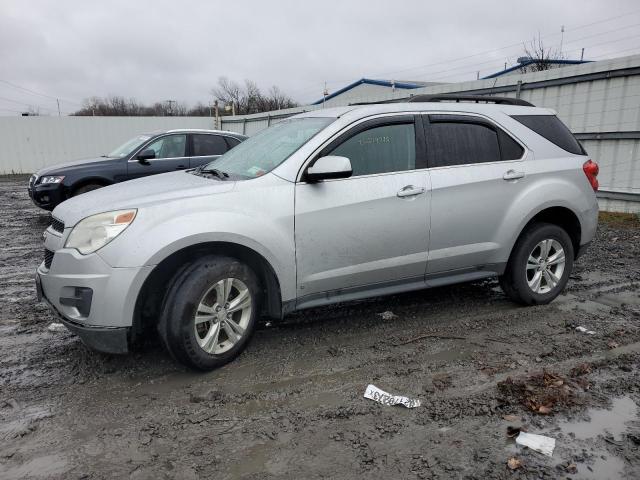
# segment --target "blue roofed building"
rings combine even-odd
[[[343,106],[360,102],[369,101],[377,95],[384,95],[396,91],[409,91],[413,89],[441,84],[438,82],[428,82],[404,80],[387,80],[362,78],[338,90],[329,93],[324,97],[312,103],[312,105],[319,105],[324,103],[326,107],[333,106]]]
[[[487,76],[483,77],[483,79],[489,79],[511,75],[533,72],[537,71],[554,69],[572,65],[577,65],[591,62],[586,60],[578,60],[552,59],[544,60],[544,66],[547,68],[539,68],[539,60],[533,59],[530,57],[521,57],[516,61],[519,62],[515,65]]]

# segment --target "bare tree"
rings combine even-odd
[[[95,96],[84,99],[82,108],[72,114],[78,116],[212,116],[213,108],[200,102],[190,109],[183,103],[168,100],[147,105],[140,103],[136,99],[119,96],[99,97]],[[242,85],[225,77],[220,77],[217,86],[211,91],[221,107],[220,115],[232,112],[224,112],[224,107],[233,105],[237,114],[258,113],[297,106],[297,103],[275,86],[270,89],[267,95],[263,94],[255,82],[248,80]]]
[[[84,100],[82,108],[73,114],[77,116],[166,116],[170,115],[177,116],[185,116],[188,110],[186,106],[180,103],[156,102],[149,106],[140,103],[136,100],[132,98],[126,99],[120,96],[111,96],[106,98],[96,97],[91,97]]]
[[[552,62],[554,60],[563,60],[564,56],[560,50],[551,47],[547,48],[544,45],[539,34],[538,37],[534,37],[529,44],[523,44],[525,57],[517,60],[522,64],[524,59],[528,63],[519,69],[521,73],[541,71],[548,70],[555,67]]]
[[[212,89],[211,93],[218,100],[221,105],[232,106],[237,114],[246,114],[257,113],[281,109],[294,107],[298,105],[295,101],[282,92],[278,87],[273,86],[265,96],[254,81],[245,80],[244,87],[234,81],[229,80],[226,76],[218,78],[218,85]]]
[[[199,102],[187,111],[186,116],[213,116],[213,107],[210,105],[206,105],[201,102]]]

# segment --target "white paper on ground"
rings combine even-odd
[[[596,332],[595,331],[591,331],[582,326],[578,326],[577,328],[576,326],[576,330],[580,332],[585,333],[589,335],[595,335]]]
[[[548,437],[542,435],[532,434],[521,431],[516,439],[516,443],[525,446],[545,455],[552,456],[556,441],[554,438]]]
[[[48,331],[53,332],[62,332],[66,331],[66,330],[65,326],[61,323],[59,323],[53,322],[55,323],[51,323],[48,327]]]
[[[408,408],[420,407],[420,400],[414,399],[409,399],[408,397],[392,395],[370,384],[365,390],[364,397],[375,401],[384,405],[394,405],[401,404]]]

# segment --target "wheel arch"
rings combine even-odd
[[[98,184],[102,186],[107,186],[113,184],[114,182],[106,178],[97,176],[90,177],[84,177],[80,179],[71,185],[68,190],[68,195],[72,197],[78,189],[91,184]]]
[[[267,259],[252,248],[237,243],[220,241],[209,241],[190,245],[173,252],[158,263],[145,280],[137,296],[133,317],[132,340],[143,331],[156,324],[159,317],[161,306],[167,292],[172,284],[172,279],[195,258],[201,255],[213,253],[235,258],[249,266],[259,278],[263,290],[264,300],[261,313],[273,318],[281,318],[283,314],[280,282],[274,269]]]
[[[570,237],[574,251],[574,259],[576,258],[580,249],[580,245],[582,233],[582,227],[578,215],[571,209],[565,206],[557,205],[553,206],[548,206],[536,212],[533,212],[523,223],[520,228],[517,236],[511,246],[511,254],[519,240],[527,229],[534,223],[548,223],[556,225],[564,229]]]

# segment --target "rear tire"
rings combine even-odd
[[[255,329],[260,310],[261,292],[258,278],[249,267],[233,258],[212,255],[208,255],[195,261],[177,274],[169,288],[163,305],[159,326],[159,332],[164,341],[166,348],[177,361],[197,370],[208,371],[220,367],[233,359],[245,348]]]
[[[574,251],[572,242],[567,232],[557,225],[546,223],[534,223],[525,230],[518,240],[512,252],[504,274],[499,280],[504,293],[515,302],[526,305],[547,304],[557,297],[566,286],[573,267]]]

